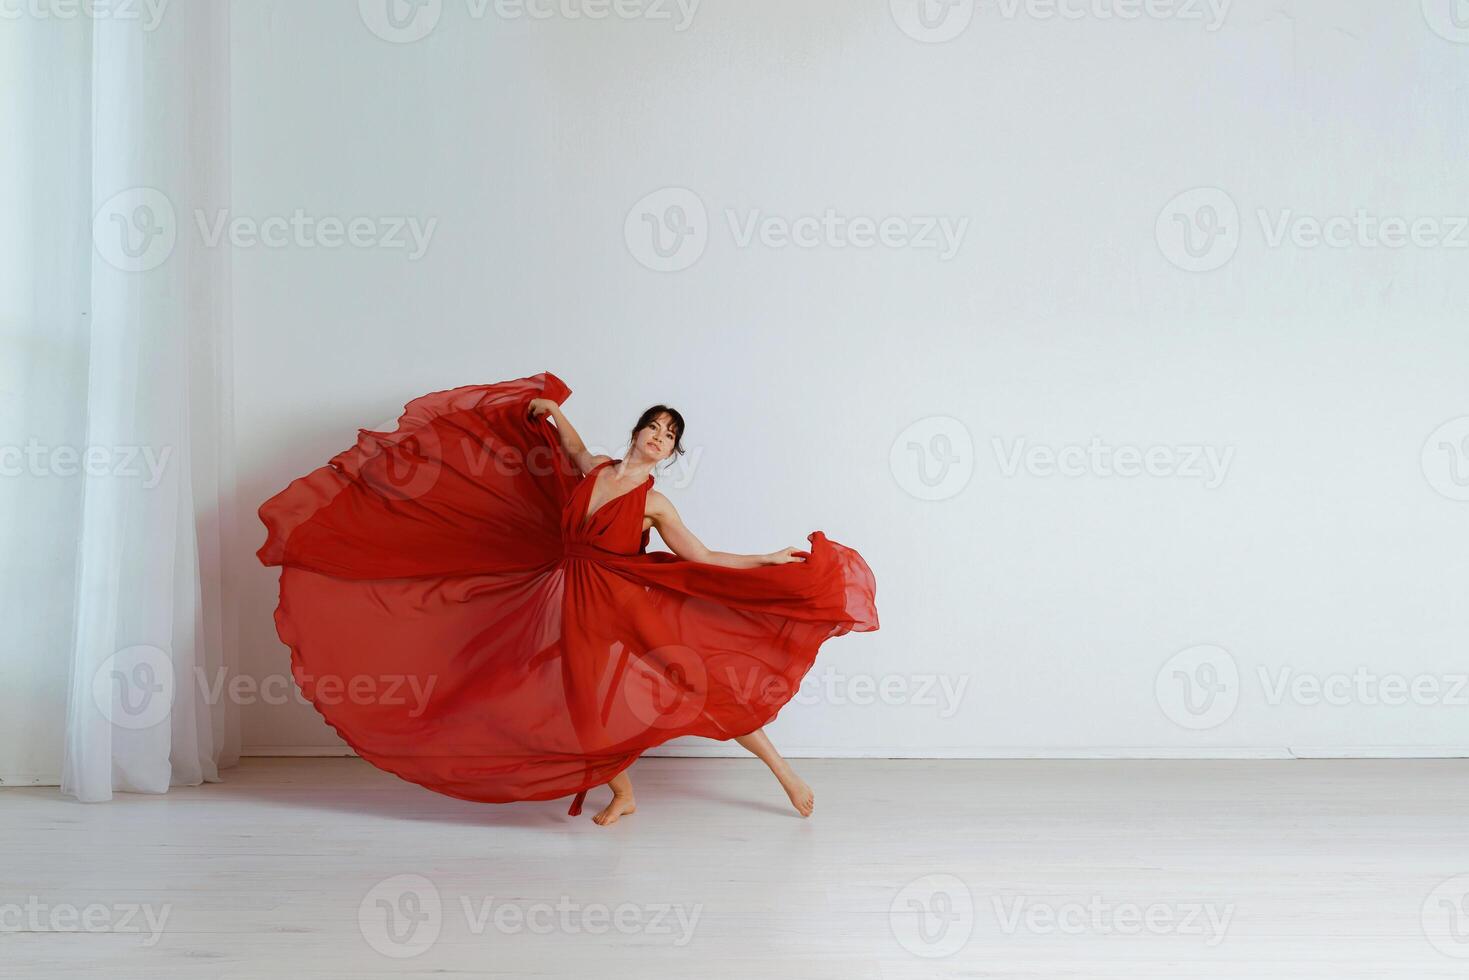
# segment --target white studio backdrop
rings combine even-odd
[[[575,390],[566,408],[591,444],[616,454],[641,408],[665,400],[687,415],[690,452],[677,479],[660,481],[697,534],[720,550],[772,551],[817,528],[861,551],[877,574],[881,631],[833,640],[771,734],[787,754],[876,756],[1421,755],[1469,751],[1463,597],[1469,590],[1469,335],[1463,315],[1469,298],[1469,25],[1452,3],[1363,0],[953,3],[738,0],[640,5],[253,1],[233,5],[233,207],[180,233],[226,236],[233,253],[239,501],[229,552],[238,589],[242,671],[258,688],[241,707],[247,753],[335,753],[341,746],[310,707],[289,696],[287,654],[272,631],[277,572],[256,565],[257,504],[423,392],[553,370]],[[669,751],[723,751],[730,746],[691,741]]]

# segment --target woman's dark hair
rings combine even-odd
[[[673,452],[668,461],[685,452],[682,446],[682,439],[685,429],[685,423],[681,414],[676,410],[668,406],[659,404],[645,410],[632,430],[630,437],[629,444],[636,439],[637,434],[641,429],[650,425],[661,415],[667,414],[670,418],[675,439]]]

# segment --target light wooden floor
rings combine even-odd
[[[440,797],[350,759],[249,759],[218,784],[90,806],[69,801],[48,787],[0,790],[0,977],[407,977],[674,978],[1197,977],[1428,978],[1469,977],[1469,900],[1469,799],[1469,765],[1461,761],[1243,762],[1008,762],[797,760],[818,795],[814,818],[793,815],[773,779],[754,760],[642,759],[633,769],[640,811],[609,830],[590,823],[606,791],[594,791],[581,818],[565,816],[566,801],[487,807]],[[69,910],[105,932],[76,931]]]

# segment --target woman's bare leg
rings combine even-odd
[[[612,778],[607,785],[613,791],[613,798],[605,808],[592,818],[595,823],[604,826],[614,823],[623,815],[635,813],[635,804],[631,780],[626,770],[625,770]]]
[[[810,816],[814,809],[814,794],[809,785],[798,777],[790,765],[778,752],[761,728],[744,736],[735,737],[736,741],[768,766],[784,788],[793,806],[802,817]]]

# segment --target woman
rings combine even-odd
[[[629,457],[621,461],[590,453],[560,406],[548,398],[532,399],[529,408],[531,418],[552,417],[561,447],[591,483],[587,504],[588,514],[625,493],[634,493],[647,482],[654,467],[676,453],[682,454],[683,416],[661,404],[646,410],[632,430]],[[672,503],[655,489],[645,493],[641,530],[654,528],[675,556],[691,561],[733,568],[750,568],[805,560],[810,554],[791,547],[762,556],[711,551],[684,525]],[[776,750],[761,728],[734,739],[768,765],[786,792],[794,808],[804,817],[812,814],[815,794]],[[593,821],[605,826],[636,810],[630,776],[624,770],[607,783],[614,797]]]
[[[682,734],[737,741],[767,763],[801,816],[812,813],[814,796],[761,730],[794,695],[825,638],[878,628],[873,575],[859,554],[813,531],[810,550],[744,555],[710,551],[683,525],[668,499],[652,489],[654,466],[682,452],[683,418],[665,405],[649,409],[636,424],[624,458],[591,455],[560,407],[571,390],[550,372],[532,377],[435,393],[410,401],[394,433],[359,430],[358,444],[265,502],[259,513],[269,532],[258,558],[282,569],[276,627],[292,653],[292,676],[323,717],[363,758],[396,775],[446,795],[490,803],[576,795],[569,812],[575,816],[589,787],[606,784],[613,798],[593,820],[606,827],[636,809],[627,768],[647,749]],[[673,553],[646,551],[654,526]]]

